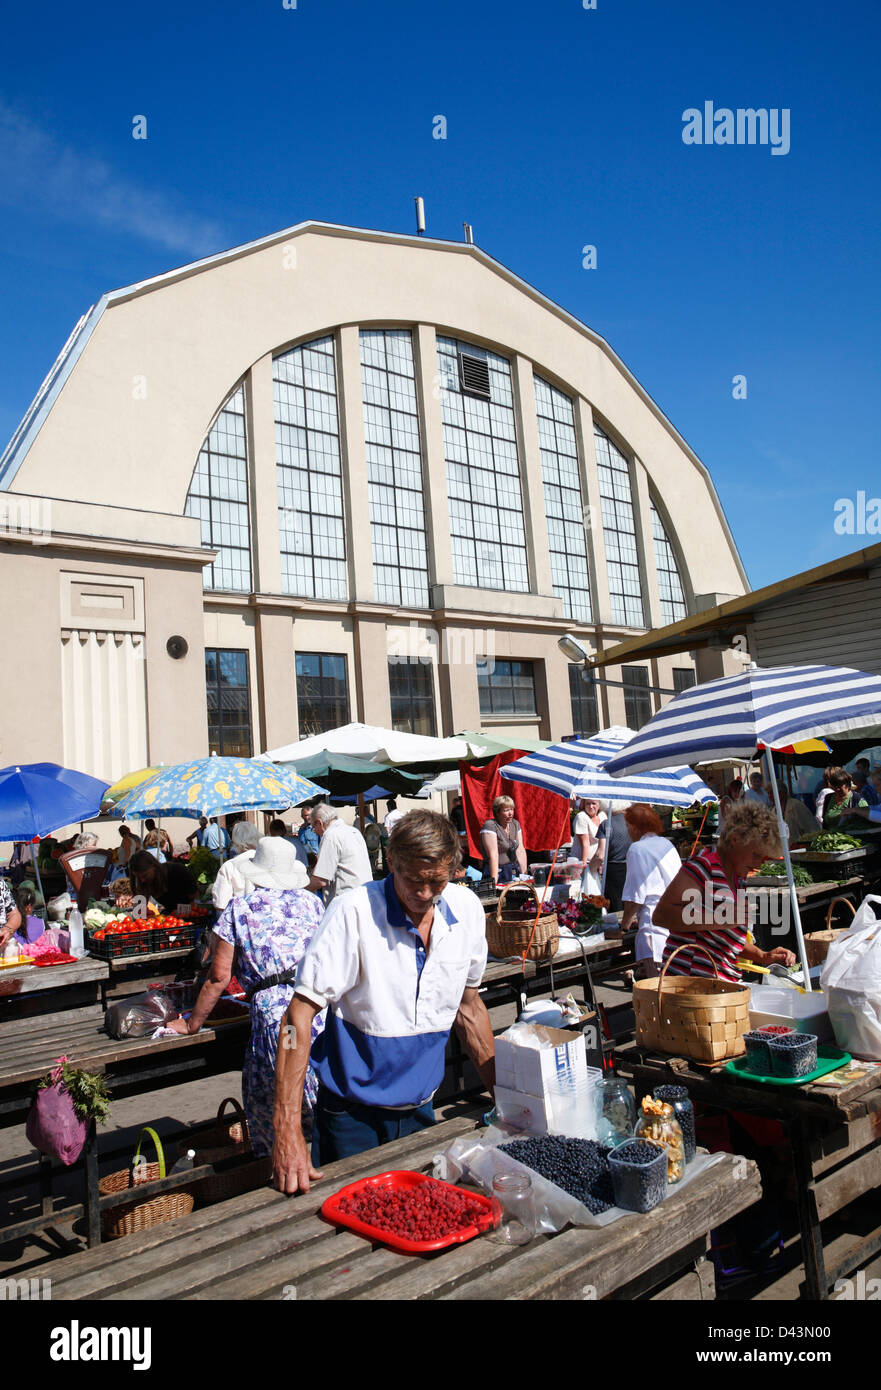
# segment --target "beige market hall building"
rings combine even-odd
[[[624,662],[590,685],[557,646],[571,632],[592,655],[745,593],[747,581],[708,471],[606,342],[476,246],[309,222],[104,296],[78,323],[0,461],[0,574],[7,658],[0,668],[0,765],[50,759],[111,780],[136,767],[218,752],[253,754],[350,719],[438,734],[480,727],[526,737],[557,738],[614,723],[640,724],[677,688],[721,673],[735,656],[710,647]]]

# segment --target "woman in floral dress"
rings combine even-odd
[[[280,837],[261,838],[253,859],[236,865],[252,887],[246,896],[233,897],[213,929],[216,940],[209,974],[188,1020],[179,1019],[168,1026],[178,1033],[197,1033],[235,974],[250,1002],[251,1032],[242,1072],[243,1098],[254,1155],[262,1157],[272,1153],[275,1070],[280,1027],[293,995],[296,969],[322,918],[323,907],[316,894],[305,890],[306,874],[292,846]],[[317,1093],[317,1080],[309,1067],[303,1099],[311,1112]],[[323,1014],[315,1016],[309,1046],[324,1028]]]

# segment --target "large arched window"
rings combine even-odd
[[[425,608],[429,606],[429,592],[419,417],[411,334],[409,330],[369,330],[360,330],[362,391],[375,595],[378,602]]]
[[[244,388],[240,385],[226,401],[201,447],[186,502],[185,515],[200,518],[203,546],[219,551],[216,560],[204,570],[205,589],[249,592],[251,587],[251,563]]]
[[[510,365],[506,359],[478,346],[439,336],[437,341],[444,447],[446,460],[453,571],[456,584],[498,590],[528,592],[529,580]]]
[[[680,621],[688,615],[682,582],[672,545],[654,501],[651,501],[651,517],[655,557],[663,623],[670,624]]]
[[[573,404],[571,398],[535,374],[534,386],[553,592],[563,600],[565,617],[588,624],[591,620],[590,588],[586,543],[584,508],[579,475]]]
[[[333,338],[326,335],[273,358],[278,507],[283,593],[336,601],[348,597],[336,376]]]
[[[600,493],[612,622],[632,627],[641,627],[645,625],[637,538],[633,506],[630,469],[627,459],[598,425],[594,429],[599,489]]]

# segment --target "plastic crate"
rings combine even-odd
[[[149,950],[153,953],[190,948],[195,945],[196,940],[202,928],[195,923],[186,923],[180,926],[170,927],[152,928],[148,934],[151,940]]]
[[[85,931],[85,945],[90,955],[94,958],[107,961],[122,958],[135,957],[150,954],[152,949],[150,944],[151,930],[147,929],[137,933],[115,934],[96,940],[95,933]]]

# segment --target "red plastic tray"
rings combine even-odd
[[[47,959],[43,957],[39,957],[34,960],[34,964],[39,967],[47,967],[72,963],[77,963],[77,957],[62,952],[59,956]]]
[[[373,1241],[382,1243],[400,1251],[412,1253],[428,1253],[468,1241],[497,1223],[491,1199],[482,1194],[467,1190],[452,1184],[446,1184],[484,1207],[484,1213],[476,1223],[446,1237],[433,1241],[414,1241],[369,1224],[348,1213],[339,1212],[339,1202],[341,1198],[359,1193],[371,1188],[384,1187],[400,1191],[411,1189],[431,1179],[427,1175],[407,1170],[392,1170],[345,1186],[324,1201],[320,1213],[329,1220]]]

